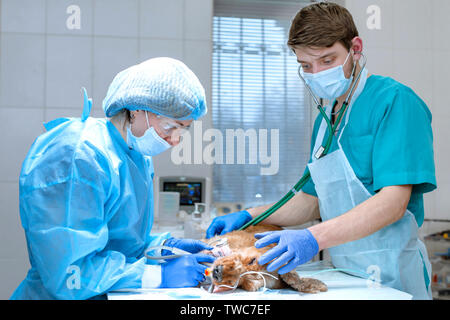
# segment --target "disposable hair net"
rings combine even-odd
[[[153,113],[178,120],[196,120],[205,115],[207,111],[206,101],[204,89],[196,75],[183,63],[175,59],[164,57],[150,59],[123,70],[117,74],[110,85],[106,96],[103,102],[103,108],[107,117],[111,117],[118,113],[121,109],[138,110],[146,110]]]

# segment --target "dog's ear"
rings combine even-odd
[[[241,259],[242,263],[244,266],[249,266],[254,265],[258,262],[257,261],[258,256],[253,254],[245,254],[241,255]]]

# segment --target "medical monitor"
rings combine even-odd
[[[180,206],[192,206],[196,203],[202,203],[202,191],[203,181],[194,181],[188,180],[190,181],[164,181],[162,191],[167,192],[180,192]]]
[[[188,176],[156,176],[155,187],[158,192],[176,192],[180,193],[180,202],[179,200],[180,209],[190,213],[194,210],[194,203],[205,203],[209,207],[211,200],[211,189],[210,180],[208,177]]]

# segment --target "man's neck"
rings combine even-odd
[[[358,62],[355,69],[355,70],[353,74],[353,80],[349,88],[345,94],[340,97],[336,99],[338,103],[337,107],[340,108],[347,97],[347,96],[352,88],[353,85],[355,80],[356,80],[357,76],[361,70],[361,67]],[[358,79],[358,85],[357,83],[349,99],[350,101],[359,84],[360,79]]]

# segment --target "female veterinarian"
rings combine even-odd
[[[86,299],[102,297],[107,291],[123,288],[196,286],[203,276],[206,267],[199,262],[213,262],[213,257],[197,253],[209,247],[197,240],[170,238],[169,234],[150,235],[153,219],[153,168],[152,157],[179,143],[176,131],[188,126],[194,120],[203,116],[207,112],[204,90],[196,76],[182,62],[168,58],[154,58],[129,68],[119,73],[112,82],[103,103],[103,108],[108,119],[96,119],[88,117],[92,103],[85,94],[85,103],[82,118],[64,118],[53,120],[45,125],[47,131],[34,142],[23,164],[20,179],[20,215],[26,237],[31,267],[25,279],[13,293],[11,299]],[[165,240],[165,245],[186,250],[195,254],[175,259],[161,266],[145,264],[144,250],[150,246],[161,245]]]
[[[321,158],[322,144],[327,134],[327,124],[323,115],[319,114],[315,122],[312,138],[311,159],[308,166],[311,178],[298,194],[264,222],[282,226],[296,226],[321,217],[322,222],[304,230],[287,230],[257,235],[256,247],[264,247],[271,243],[278,243],[258,260],[260,264],[271,263],[266,267],[269,271],[277,270],[281,275],[310,260],[321,250],[328,249],[333,263],[337,268],[353,269],[356,275],[364,273],[378,277],[382,285],[389,286],[411,294],[414,299],[431,299],[430,280],[431,268],[425,247],[418,237],[418,228],[424,220],[423,194],[436,189],[431,121],[431,114],[424,102],[409,88],[390,78],[370,74],[361,62],[363,46],[352,17],[346,9],[333,3],[317,3],[306,7],[297,14],[291,26],[288,45],[295,53],[300,64],[299,73],[314,94],[331,102],[325,109],[327,116],[334,123],[352,86],[356,85],[348,108],[339,125],[328,153]],[[207,231],[207,238],[239,228],[272,206],[268,205],[216,218]]]

